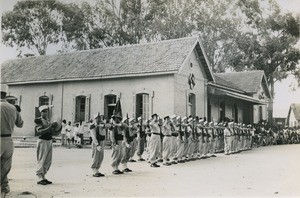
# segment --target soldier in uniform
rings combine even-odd
[[[123,174],[123,172],[119,170],[119,166],[123,156],[124,151],[123,144],[124,146],[123,142],[125,134],[124,126],[122,122],[122,117],[113,115],[112,117],[112,121],[110,129],[110,138],[112,142],[112,149],[113,147],[112,156],[112,162],[111,166],[113,167],[113,174]]]
[[[176,130],[176,126],[177,122],[176,115],[172,115],[171,117],[170,115],[171,123],[170,121],[171,130],[172,134],[170,135],[172,136],[171,139],[171,152],[170,157],[172,165],[173,164],[177,164],[177,144],[178,130]]]
[[[146,121],[143,121],[142,117],[139,117],[138,120],[139,123],[138,128],[137,139],[138,147],[137,145],[138,150],[137,153],[138,157],[138,161],[144,161],[146,160],[142,158],[142,156],[144,151],[146,135],[146,126],[147,126],[145,122]]]
[[[157,165],[156,159],[160,156],[161,148],[161,142],[159,120],[157,119],[159,119],[157,114],[153,114],[151,117],[152,119],[149,124],[151,131],[151,136],[149,145],[150,153],[149,160],[151,165],[149,166],[154,167],[159,167],[161,166]]]
[[[190,115],[190,118],[188,120],[187,130],[189,138],[188,136],[188,149],[187,154],[188,160],[195,160],[193,155],[195,148],[195,144],[194,131],[193,131],[195,127],[193,126],[195,126],[194,121],[194,120]]]
[[[37,142],[37,168],[36,175],[38,176],[38,180],[40,180],[36,183],[42,185],[52,184],[52,182],[46,179],[45,176],[47,173],[51,165],[52,161],[52,135],[56,135],[59,134],[62,128],[61,124],[61,120],[59,118],[57,121],[51,122],[48,118],[49,107],[45,105],[39,107],[39,110],[42,116],[38,118],[34,121],[36,125],[35,128],[36,134],[40,136]]]
[[[91,167],[93,171],[93,177],[101,177],[105,176],[105,175],[99,172],[99,170],[102,164],[104,156],[104,145],[106,130],[107,126],[103,117],[102,115],[101,117],[99,113],[93,116],[95,120],[95,122],[94,123],[90,125],[90,132],[92,140],[92,163]]]
[[[133,159],[133,158],[138,147],[138,139],[137,141],[138,135],[138,123],[135,122],[135,119],[132,118],[129,120],[130,126],[129,125],[131,132],[132,136],[133,134],[132,139],[132,141],[130,145],[131,146],[130,157],[129,162],[135,162],[137,161]]]
[[[205,136],[204,127],[203,125],[204,121],[203,119],[200,119],[197,125],[199,134],[199,157],[200,159],[204,157],[204,152],[205,142],[205,138],[204,140]]]
[[[123,134],[122,149],[123,147],[122,154],[121,165],[123,169],[122,172],[132,172],[132,170],[127,167],[127,164],[130,158],[131,151],[132,147],[132,143],[134,135],[132,130],[131,129],[130,122],[128,117],[125,117],[123,120],[121,128],[122,132],[123,130]]]
[[[176,140],[177,148],[177,152],[176,154],[177,158],[177,162],[180,163],[185,163],[184,158],[183,160],[184,144],[184,133],[182,128],[182,124],[181,117],[179,116],[176,117],[177,121],[177,124],[175,125],[175,129],[178,133],[178,136]]]
[[[188,157],[189,139],[188,141],[189,137],[189,133],[188,129],[189,130],[187,117],[183,117],[182,120],[183,121],[182,125],[184,133],[184,146],[183,157],[184,157],[186,162],[189,161]]]
[[[224,134],[224,151],[225,155],[227,155],[231,154],[231,149],[232,143],[231,145],[232,137],[232,133],[233,135],[232,128],[233,122],[228,122],[230,123],[225,123]]]
[[[5,84],[1,84],[1,101],[0,105],[1,117],[1,193],[6,194],[10,192],[10,190],[8,182],[8,178],[7,176],[11,169],[13,152],[14,150],[14,145],[11,136],[14,130],[15,125],[16,126],[20,128],[23,127],[23,122],[22,118],[20,114],[20,107],[18,112],[17,108],[13,105],[8,103],[5,99],[8,91],[8,86]]]
[[[169,116],[165,116],[167,117],[164,117],[164,121],[162,127],[162,132],[164,136],[163,141],[163,165],[168,166],[172,164],[168,162],[169,157],[170,158],[172,147],[172,134],[170,121],[170,117]]]

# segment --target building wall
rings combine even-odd
[[[113,94],[118,95],[121,99],[121,103],[123,115],[124,117],[128,113],[129,117],[134,116],[135,106],[134,95],[138,93],[149,93],[150,99],[150,107],[149,114],[157,113],[161,116],[169,115],[174,113],[174,75],[162,75],[150,77],[122,78],[106,80],[82,81],[73,82],[53,83],[36,84],[26,85],[18,85],[10,86],[10,95],[15,96],[22,96],[21,106],[22,110],[21,114],[24,120],[24,125],[22,129],[16,129],[13,135],[16,136],[34,136],[34,129],[35,107],[38,107],[39,97],[44,95],[48,96],[52,99],[50,103],[55,106],[51,109],[52,118],[60,117],[69,121],[73,121],[75,108],[74,99],[77,95],[84,95],[90,97],[90,108],[89,117],[99,112],[103,115],[104,107],[104,96],[108,94]]]
[[[260,121],[260,115],[259,110],[260,106],[262,107],[262,118],[263,120],[267,120],[268,118],[268,108],[267,104],[265,105],[255,105],[253,107],[253,122],[256,123]],[[268,100],[268,98],[267,98],[265,93],[262,87],[262,85],[260,85],[258,90],[257,93],[253,94],[253,98],[258,99],[262,101],[267,102]],[[260,95],[263,95],[264,97],[265,98],[260,98]]]
[[[175,89],[174,96],[175,100],[174,107],[176,115],[185,116],[190,116],[187,109],[188,101],[188,96],[190,93],[195,94],[196,101],[195,108],[195,114],[200,117],[206,116],[207,100],[206,82],[207,82],[204,72],[202,64],[197,60],[196,52],[194,50],[192,53],[185,61],[179,72],[175,76]],[[195,86],[191,88],[188,82],[190,74],[193,74],[195,78]]]
[[[299,122],[296,120],[293,110],[291,110],[289,121],[289,127],[295,127],[299,126]]]

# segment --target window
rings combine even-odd
[[[190,115],[194,117],[195,115],[196,117],[196,108],[195,104],[196,104],[195,94],[191,93],[188,95],[188,115]]]
[[[115,108],[117,99],[116,95],[112,94],[110,94],[105,96],[104,107],[104,114],[106,119],[110,119],[113,114],[113,112]]]
[[[263,120],[263,113],[262,106],[259,106],[259,121]]]
[[[75,122],[85,121],[86,105],[86,96],[77,96],[75,100],[76,100],[75,115]]]
[[[145,93],[139,93],[141,94],[136,94],[136,118],[140,117],[141,115],[143,118],[144,119],[148,119],[149,117],[149,94]]]
[[[7,96],[6,98],[7,102],[13,105],[17,105],[17,101],[18,102],[16,97],[12,96]]]

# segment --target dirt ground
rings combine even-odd
[[[52,165],[46,177],[54,183],[51,185],[42,186],[36,184],[37,180],[35,175],[36,163],[35,148],[16,148],[14,153],[12,170],[9,175],[11,192],[7,197],[201,197],[300,197],[300,145],[283,145],[281,146],[276,146],[256,148],[255,149],[237,154],[226,156],[223,154],[218,154],[216,158],[204,159],[166,167],[153,168],[146,162],[129,163],[129,167],[134,172],[121,175],[113,175],[110,163],[111,150],[105,150],[105,156],[101,171],[107,176],[103,178],[96,178],[92,177],[92,172],[90,168],[91,162],[91,149],[78,149],[54,148],[53,159]]]

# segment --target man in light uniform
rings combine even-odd
[[[154,167],[159,167],[161,166],[157,165],[156,159],[160,156],[161,149],[161,145],[160,128],[158,121],[158,116],[157,114],[153,114],[151,117],[152,119],[149,124],[151,130],[151,134],[149,146],[150,152],[149,160],[151,165],[149,166]]]
[[[132,141],[130,145],[131,146],[130,157],[129,162],[135,162],[137,161],[132,158],[134,157],[136,150],[137,152],[138,144],[138,139],[137,141],[138,135],[138,123],[135,122],[135,119],[131,118],[129,120],[130,126],[129,126],[131,131],[132,137]]]
[[[170,117],[171,121],[170,123],[172,135],[171,140],[171,150],[170,159],[172,164],[177,164],[177,145],[178,129],[177,131],[176,126],[177,122],[176,115],[171,115]]]
[[[112,117],[112,121],[110,129],[110,138],[112,142],[112,147],[113,149],[111,159],[112,157],[112,162],[111,166],[113,167],[113,174],[123,174],[123,172],[119,170],[119,166],[121,162],[123,156],[124,150],[123,145],[124,136],[125,136],[123,128],[122,117],[117,116],[113,115]]]
[[[45,176],[47,173],[51,165],[52,161],[52,152],[53,148],[52,143],[52,135],[56,135],[60,132],[62,128],[60,119],[58,119],[58,121],[51,122],[48,118],[49,107],[47,105],[39,106],[39,110],[41,114],[41,117],[36,119],[34,121],[36,125],[35,128],[36,134],[40,136],[37,142],[37,168],[36,175],[38,176],[38,180],[40,180],[36,183],[42,185],[52,184],[52,182],[46,179]]]
[[[101,117],[99,113],[93,116],[95,120],[95,124],[94,122],[90,127],[90,132],[92,140],[92,163],[91,167],[93,171],[93,176],[96,177],[101,177],[105,176],[105,175],[99,172],[99,170],[102,164],[104,156],[104,145],[106,130],[105,120],[104,122],[103,117],[102,115]]]
[[[122,142],[123,152],[121,161],[122,171],[123,172],[132,172],[132,170],[127,167],[127,164],[130,158],[130,155],[132,147],[131,147],[133,139],[133,131],[131,130],[130,123],[131,120],[129,118],[125,117],[123,120],[123,125],[122,129],[124,132],[124,138]]]
[[[14,105],[9,104],[5,99],[8,91],[8,86],[5,84],[1,84],[1,101],[0,105],[1,115],[1,196],[6,194],[10,192],[10,190],[8,182],[8,178],[7,176],[11,169],[13,152],[14,150],[14,145],[11,136],[14,130],[15,125],[16,126],[20,128],[23,127],[23,121],[21,116]]]
[[[177,158],[177,162],[180,163],[185,163],[184,158],[183,160],[184,144],[185,139],[184,134],[182,127],[181,117],[179,116],[176,117],[177,121],[177,124],[175,125],[175,129],[178,133],[178,136],[176,140],[177,148],[177,152],[176,154]]]
[[[163,165],[168,166],[172,164],[167,161],[168,160],[171,154],[172,144],[172,134],[170,122],[170,118],[171,117],[168,116],[164,117],[164,121],[162,127],[162,132],[164,136],[163,141]]]
[[[139,117],[138,119],[139,125],[138,123],[137,136],[137,149],[138,161],[145,161],[145,160],[142,156],[144,152],[145,145],[146,133],[146,124],[145,120],[142,119],[142,117]]]
[[[231,149],[232,143],[231,145],[232,137],[232,128],[233,122],[228,122],[230,123],[225,123],[224,134],[224,151],[225,155],[227,155],[231,154]]]

